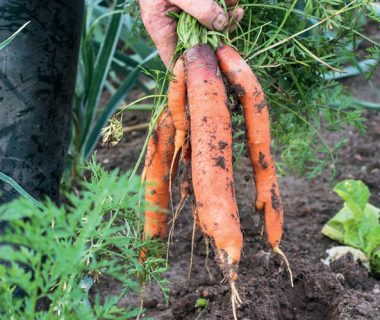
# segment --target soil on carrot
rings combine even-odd
[[[238,311],[239,319],[278,320],[317,320],[321,319],[342,320],[380,320],[380,282],[369,275],[365,267],[347,255],[327,266],[320,261],[327,256],[325,250],[339,244],[323,236],[320,232],[323,224],[341,208],[342,202],[332,191],[333,184],[327,174],[311,181],[301,177],[290,176],[279,178],[285,216],[285,233],[281,246],[289,259],[294,276],[294,289],[291,286],[286,266],[280,257],[270,252],[262,233],[260,213],[253,213],[252,204],[254,197],[249,159],[242,158],[234,173],[237,199],[245,242],[239,270],[238,288],[243,302]],[[233,319],[230,300],[230,291],[213,259],[212,249],[208,256],[204,238],[198,230],[195,235],[194,253],[191,277],[188,278],[193,220],[189,201],[176,223],[173,241],[170,247],[169,261],[170,269],[166,275],[170,285],[169,303],[165,304],[160,290],[153,285],[145,290],[144,312],[143,317],[160,320],[181,319]],[[359,179],[368,185],[372,193],[370,202],[380,208],[380,112],[367,112],[368,133],[361,135],[354,130],[348,130],[342,134],[348,138],[348,143],[341,152],[338,161],[338,174],[335,181],[348,178]],[[136,161],[144,141],[146,132],[131,132],[118,146],[109,149],[102,147],[97,150],[97,157],[108,170],[117,167],[128,171]],[[380,101],[379,97],[361,78],[357,77],[345,81],[356,97],[366,100]],[[91,290],[102,295],[112,295],[120,290],[116,284],[104,279]],[[125,113],[126,125],[147,121],[149,114],[139,113]],[[121,303],[138,305],[139,298],[127,297]],[[196,308],[196,302],[200,297],[207,300],[206,308]],[[375,87],[380,87],[380,74],[374,78]],[[327,137],[332,143],[337,135],[328,133]],[[178,194],[177,186],[174,192]]]

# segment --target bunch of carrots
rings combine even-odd
[[[229,99],[223,77],[228,81],[229,86],[233,88],[244,111],[248,151],[253,171],[256,190],[256,210],[264,213],[265,229],[268,242],[272,249],[283,256],[288,267],[288,262],[279,247],[283,230],[283,211],[275,167],[270,148],[271,141],[269,111],[264,93],[255,75],[241,56],[232,46],[222,45],[220,41],[204,41],[199,37],[186,37],[193,40],[186,44],[182,44],[186,49],[176,61],[172,70],[173,75],[168,92],[168,107],[162,113],[149,140],[142,178],[146,181],[145,199],[150,205],[145,213],[144,237],[149,238],[159,237],[165,239],[167,235],[168,212],[171,198],[171,184],[180,161],[184,164],[184,169],[180,179],[180,189],[181,199],[174,216],[178,214],[189,197],[193,198],[193,213],[196,224],[210,241],[214,249],[217,262],[224,276],[230,282],[232,307],[235,319],[237,306],[241,303],[235,284],[238,277],[237,271],[243,245],[243,239],[235,193],[232,160],[232,132]],[[192,18],[185,13],[181,13],[178,30],[181,40],[181,33]]]

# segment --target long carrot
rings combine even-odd
[[[164,110],[159,118],[153,133],[149,139],[145,166],[146,178],[145,200],[148,205],[145,214],[144,237],[147,238],[159,237],[163,239],[166,239],[167,216],[167,212],[169,208],[169,193],[170,169],[174,153],[174,142],[175,130],[172,117],[168,110]]]
[[[186,152],[183,147],[187,145],[187,136],[189,133],[189,117],[186,111],[186,98],[185,68],[182,56],[176,61],[173,70],[173,79],[169,82],[168,97],[168,107],[172,115],[175,128],[176,128],[174,144],[175,145],[174,154],[170,171],[171,178],[174,164],[177,160],[177,156],[182,147],[182,155],[186,157]],[[170,245],[174,232],[175,223],[187,200],[190,194],[191,184],[191,173],[189,169],[190,164],[183,158],[185,167],[180,182],[180,188],[181,198],[174,213],[170,231],[169,233],[167,251],[167,255],[168,257]],[[168,188],[171,196],[171,182]]]
[[[292,282],[292,276],[287,259],[279,247],[282,238],[283,228],[283,207],[281,201],[274,161],[271,154],[270,145],[271,144],[269,111],[263,90],[254,74],[248,65],[236,50],[229,46],[221,46],[216,52],[220,68],[234,88],[243,107],[246,126],[246,134],[247,138],[249,155],[253,169],[255,183],[257,194],[255,206],[257,210],[264,211],[265,228],[268,242],[274,251],[282,256],[287,264]]]
[[[232,167],[232,135],[231,122],[226,92],[213,50],[208,44],[199,44],[185,51],[184,56],[186,68],[186,79],[190,114],[191,136],[191,156],[193,187],[196,203],[196,210],[202,231],[210,238],[215,250],[217,261],[226,279],[228,279],[231,285],[233,306],[240,301],[234,284],[237,278],[237,269],[242,249],[243,241],[235,195]]]
[[[249,155],[254,173],[254,178],[257,190],[256,209],[265,211],[265,220],[268,239],[269,244],[273,247],[278,246],[281,240],[283,225],[283,212],[275,169],[275,165],[271,155],[270,146],[271,141],[270,132],[269,112],[263,91],[257,79],[248,65],[241,57],[239,53],[229,46],[223,46],[216,51],[220,68],[234,88],[243,107],[246,126],[246,133],[248,144]]]

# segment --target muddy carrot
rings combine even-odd
[[[289,271],[291,283],[293,287],[293,278],[289,263],[285,255],[279,247],[282,238],[283,228],[283,210],[276,173],[274,161],[271,154],[270,146],[271,142],[270,133],[270,124],[269,111],[263,90],[256,77],[248,65],[236,50],[229,46],[224,46],[217,49],[216,53],[221,71],[224,73],[230,83],[234,88],[243,107],[244,114],[246,125],[246,134],[247,138],[249,155],[253,169],[255,184],[257,193],[255,206],[257,210],[264,212],[265,228],[268,242],[274,252],[278,253],[283,257]]]
[[[196,210],[202,232],[210,238],[216,253],[216,259],[225,277],[231,284],[233,299],[239,300],[234,284],[237,278],[237,269],[240,258],[243,242],[235,196],[232,166],[232,134],[230,114],[227,102],[226,92],[214,52],[208,44],[199,44],[185,51],[184,56],[186,71],[186,79],[190,114],[191,138],[191,157],[193,190],[196,201]]]
[[[163,239],[166,238],[167,216],[167,212],[169,208],[169,184],[170,178],[169,174],[174,152],[174,140],[175,130],[172,117],[169,111],[165,110],[161,115],[149,140],[145,165],[146,179],[145,200],[147,204],[147,208],[145,214],[144,237],[148,238],[159,237]]]
[[[242,58],[239,53],[229,46],[222,46],[216,52],[221,70],[226,76],[231,85],[233,86],[243,107],[246,126],[246,134],[247,138],[249,155],[253,169],[257,194],[256,203],[256,209],[265,212],[265,225],[268,241],[272,248],[278,248],[282,237],[283,223],[283,212],[274,162],[272,158],[270,147],[271,140],[270,135],[270,124],[268,107],[264,93],[256,77],[246,62]]]

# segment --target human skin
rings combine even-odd
[[[177,36],[176,29],[177,21],[168,15],[169,11],[177,13],[181,11],[185,11],[195,18],[203,25],[210,30],[221,31],[225,30],[229,22],[229,18],[233,15],[235,24],[240,21],[243,16],[244,10],[239,7],[235,10],[231,10],[227,15],[223,9],[213,0],[140,0],[141,17],[148,32],[156,45],[160,56],[165,65],[168,67],[177,43]],[[240,0],[225,0],[227,7],[234,6]]]

